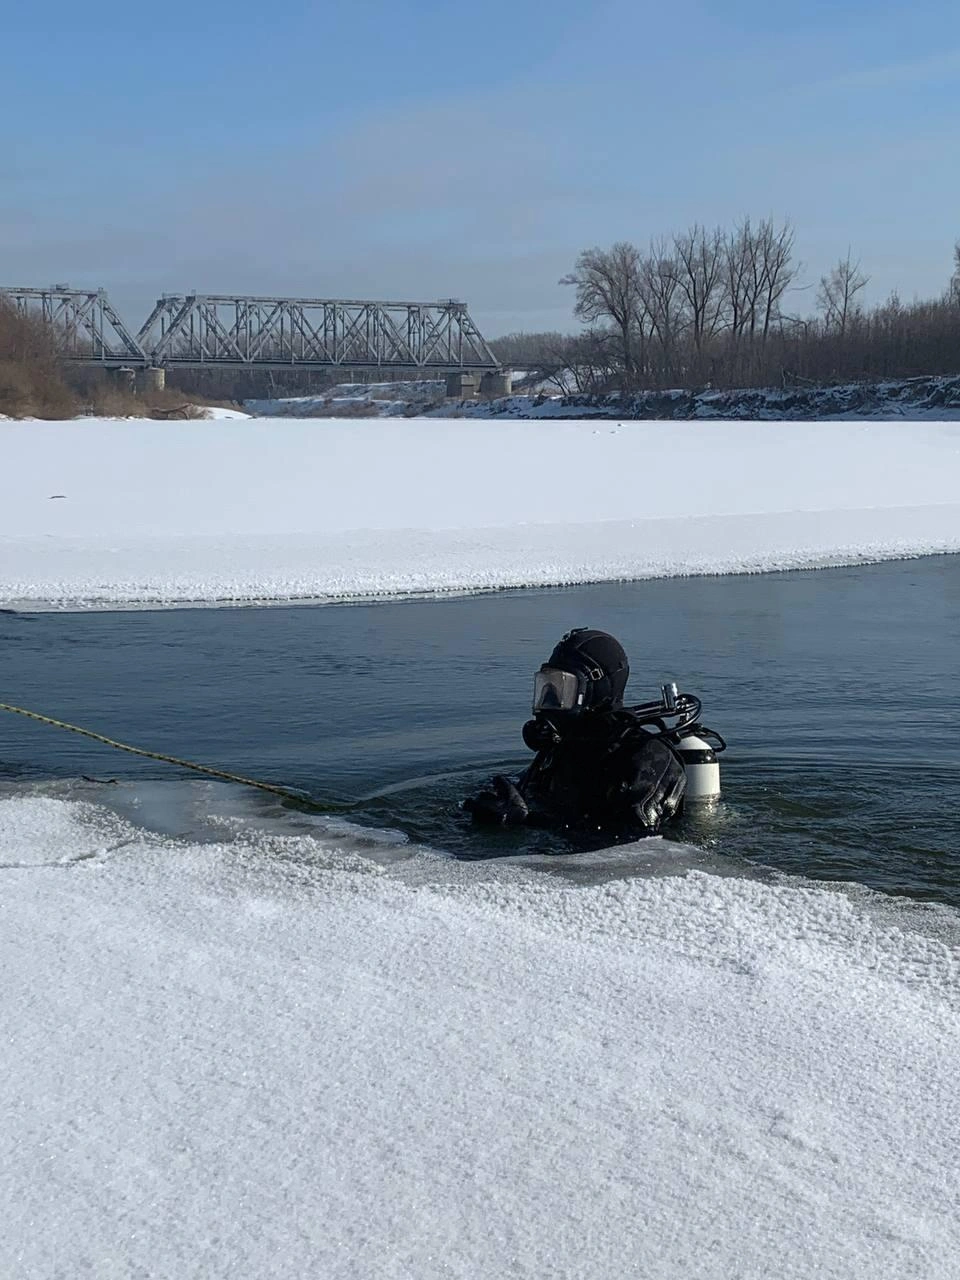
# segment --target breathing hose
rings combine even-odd
[[[75,733],[116,749],[139,756],[175,765],[201,774],[251,787],[274,794],[322,812],[344,811],[354,807],[348,804],[326,803],[321,804],[314,801],[304,793],[278,785],[257,780],[166,754],[148,750],[117,741],[99,733],[14,705],[0,702],[0,710],[20,715],[35,721]]]

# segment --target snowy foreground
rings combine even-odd
[[[960,549],[960,423],[484,422],[434,419],[397,421],[267,420],[192,422],[83,421],[0,423],[5,483],[0,513],[0,601],[6,604],[97,605],[359,597],[834,564]]]
[[[837,1278],[955,1278],[958,1253],[960,970],[956,914],[850,892],[689,872],[582,887],[529,869],[454,864],[411,850],[409,859],[385,865],[351,839],[225,832],[223,844],[191,845],[150,836],[88,804],[26,793],[0,800],[2,1124],[2,1276],[475,1278]]]
[[[960,916],[954,911],[791,880],[761,880],[659,840],[637,846],[638,875],[583,886],[540,864],[466,864],[334,824],[300,835],[278,833],[262,813],[207,816],[224,838],[208,845],[157,837],[76,796],[78,782],[0,786],[0,1206],[0,1277],[322,1278],[332,1280],[620,1280],[954,1280],[960,1248]],[[6,485],[0,511],[0,602],[37,607],[353,596],[826,564],[960,549],[960,425],[449,422],[431,421],[136,422],[0,423]]]

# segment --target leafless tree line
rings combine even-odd
[[[797,288],[801,268],[795,257],[795,233],[789,222],[743,220],[731,232],[695,225],[686,232],[653,241],[645,253],[629,242],[584,250],[561,283],[575,288],[575,313],[585,326],[577,336],[554,333],[509,336],[491,344],[503,362],[539,370],[560,389],[582,391],[755,386],[794,381],[830,382],[863,378],[904,377],[960,371],[960,242],[955,249],[954,276],[941,299],[904,305],[896,295],[866,311],[860,297],[869,280],[850,250],[818,284],[815,315],[794,315],[787,296]]]

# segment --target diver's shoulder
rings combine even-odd
[[[617,708],[606,713],[612,730],[618,730],[622,733],[649,739],[657,736],[649,729],[649,722],[643,721],[637,712],[630,708]]]

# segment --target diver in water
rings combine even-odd
[[[687,781],[682,757],[670,739],[622,704],[630,667],[624,649],[609,633],[582,627],[566,634],[536,675],[532,718],[523,727],[523,741],[537,756],[515,782],[501,775],[463,805],[476,823],[503,826],[531,825],[587,832],[601,832],[613,839],[631,839],[652,835],[679,813]]]

